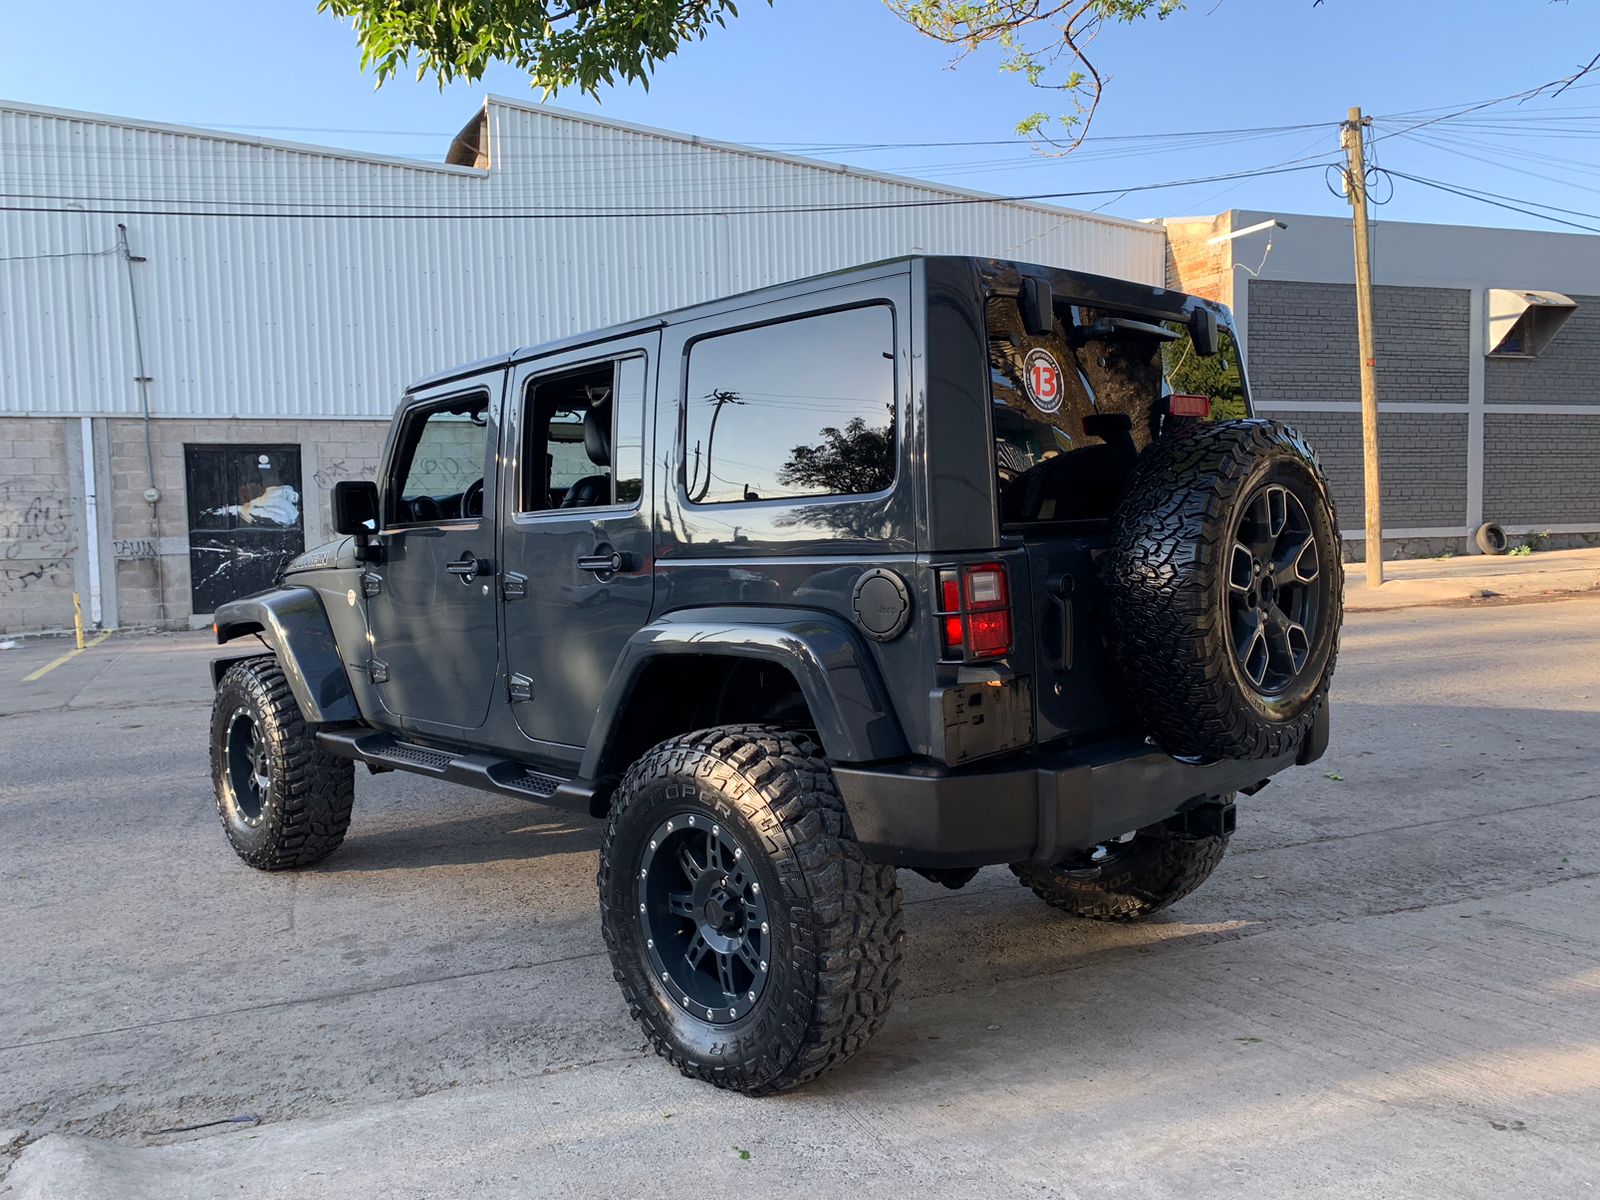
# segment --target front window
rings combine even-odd
[[[1054,329],[1047,337],[1026,333],[1016,297],[992,296],[987,306],[995,456],[1002,524],[1009,527],[1062,522],[1102,521],[1112,515],[1139,454],[1164,430],[1187,422],[1246,416],[1247,407],[1237,345],[1227,328],[1219,329],[1219,353],[1206,357],[1196,353],[1187,324],[1174,321],[1154,323],[1129,313],[1081,305],[1058,305]]]
[[[480,392],[449,400],[411,416],[404,431],[394,476],[394,511],[389,515],[394,523],[426,523],[482,516],[487,433],[488,396]]]
[[[888,305],[878,304],[795,319],[701,339],[690,349],[687,377],[683,484],[688,501],[698,504],[872,494],[893,484],[895,449],[895,344],[893,311]]]

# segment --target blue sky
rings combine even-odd
[[[1600,5],[1594,0],[1324,0],[1197,0],[1170,21],[1109,30],[1096,44],[1097,58],[1112,79],[1089,145],[1065,159],[1042,158],[1021,145],[819,151],[814,156],[1004,194],[1118,188],[1336,156],[1336,122],[1352,103],[1382,117],[1379,162],[1410,174],[1572,210],[1564,218],[1600,229],[1600,204],[1600,69],[1558,98],[1506,104],[1408,133],[1398,132],[1428,118],[1570,74],[1600,52]],[[524,77],[498,68],[478,88],[396,79],[375,92],[348,27],[315,12],[315,1],[82,0],[69,6],[13,3],[0,6],[0,97],[185,124],[251,129],[265,136],[436,159],[488,92],[530,97]],[[873,0],[745,0],[741,18],[665,65],[650,89],[620,88],[596,100],[564,92],[554,104],[704,136],[786,149],[826,145],[1008,139],[1018,118],[1049,103],[1021,81],[995,72],[993,57],[978,56],[948,70],[948,50],[918,35]],[[1315,170],[1243,181],[1060,201],[1131,217],[1206,213],[1230,207],[1331,214],[1347,211]],[[1563,227],[1400,180],[1379,218],[1558,229]],[[1227,139],[1150,139],[1149,133],[1311,124],[1329,125]]]

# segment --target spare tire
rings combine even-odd
[[[1313,725],[1334,668],[1342,609],[1343,574],[1334,505],[1315,454],[1295,430],[1269,420],[1251,419],[1199,424],[1165,433],[1140,456],[1114,520],[1114,544],[1102,560],[1109,644],[1125,696],[1148,733],[1170,754],[1199,758],[1274,759],[1294,751]]]

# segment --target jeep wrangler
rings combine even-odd
[[[605,822],[597,879],[604,940],[626,1004],[656,1050],[692,1077],[754,1095],[795,1087],[856,1053],[884,1021],[900,977],[903,934],[898,867],[958,888],[984,866],[1002,864],[1056,910],[1105,921],[1139,918],[1180,900],[1214,871],[1235,826],[1235,798],[1324,753],[1343,590],[1335,514],[1317,458],[1293,429],[1255,417],[1228,310],[1173,291],[1016,262],[920,255],[770,288],[459,367],[414,385],[397,408],[376,482],[339,482],[330,499],[339,540],[288,562],[275,589],[218,607],[218,642],[256,635],[269,653],[217,661],[210,755],[221,823],[241,859],[264,871],[307,866],[337,849],[351,820],[354,763],[413,772],[584,813]]]

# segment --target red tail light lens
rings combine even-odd
[[[962,572],[964,595],[968,612],[969,651],[973,658],[989,658],[1002,657],[1010,652],[1012,644],[1012,626],[1005,570],[1001,565],[991,563],[964,567]]]
[[[1209,418],[1211,401],[1209,397],[1201,395],[1176,393],[1168,396],[1168,411],[1171,416],[1204,419]]]
[[[1012,621],[1005,568],[996,562],[940,570],[937,578],[940,626],[944,657],[954,659],[986,659],[1006,656],[1012,649]]]

